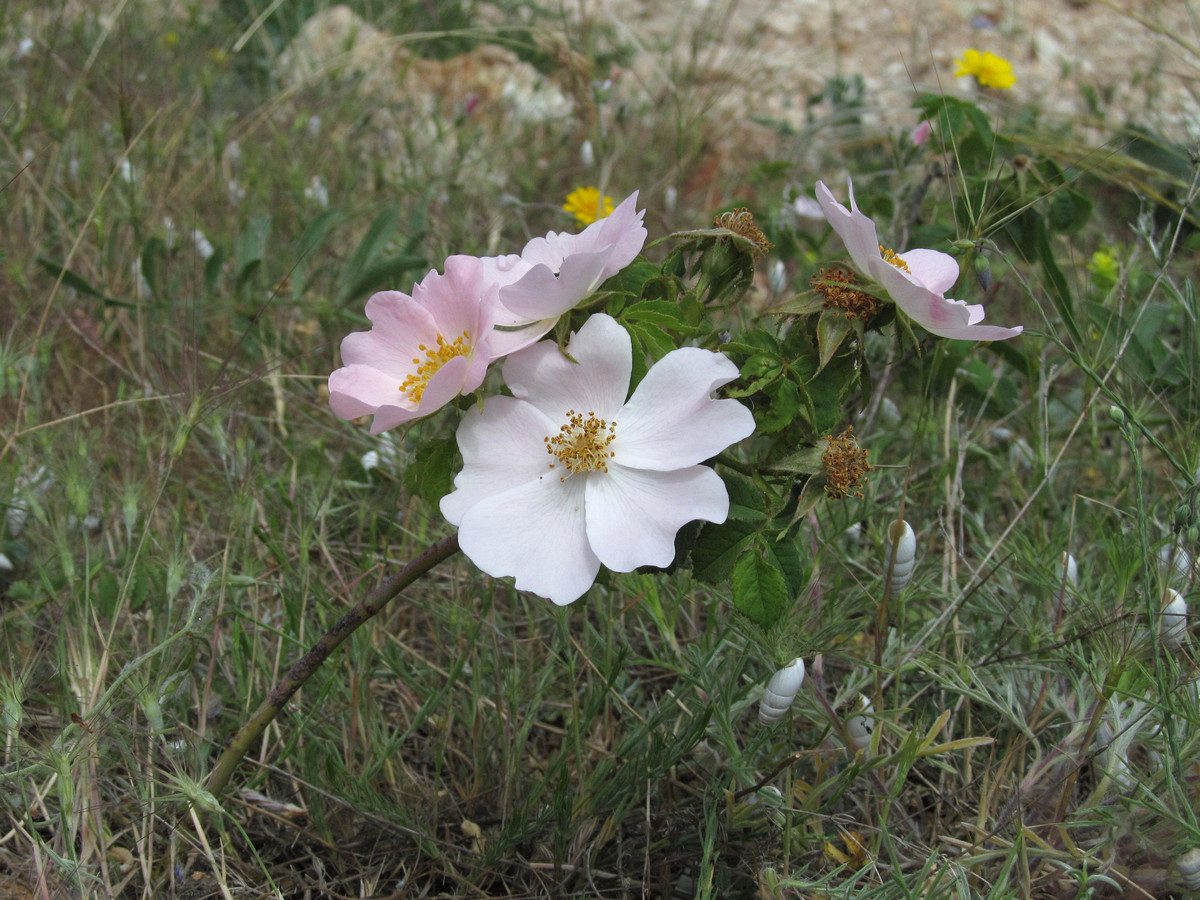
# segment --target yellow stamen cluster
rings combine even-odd
[[[713,227],[724,228],[747,239],[755,245],[755,257],[768,253],[775,246],[767,238],[763,231],[754,224],[753,214],[745,207],[723,213],[714,218]]]
[[[544,438],[548,453],[568,468],[568,474],[561,477],[560,482],[573,474],[594,471],[607,472],[608,461],[614,456],[614,452],[606,449],[615,437],[616,421],[608,422],[597,417],[594,412],[589,412],[586,417],[572,409],[567,412],[567,422],[561,428],[559,434]],[[556,463],[550,463],[550,469],[556,468]]]
[[[881,244],[879,248],[884,261],[895,267],[911,274],[911,270],[907,264],[894,250],[886,248]]]
[[[424,361],[419,357],[414,357],[411,362],[418,367],[416,372],[406,377],[399,387],[400,392],[407,395],[412,402],[420,403],[424,391],[433,375],[447,362],[457,357],[469,355],[471,349],[469,332],[465,331],[452,342],[448,342],[440,333],[437,337],[437,346],[432,349],[421,343],[418,348],[425,356]]]
[[[864,496],[861,490],[864,476],[873,468],[868,461],[868,451],[860,447],[853,436],[853,426],[849,426],[843,434],[836,438],[831,435],[827,436],[828,447],[822,457],[822,462],[826,470],[825,492],[832,499],[841,499],[852,493],[860,499]]]
[[[810,286],[824,297],[823,309],[841,309],[848,320],[861,316],[866,319],[874,315],[879,305],[875,298],[852,287],[856,283],[853,273],[837,268],[821,269],[810,278]]]

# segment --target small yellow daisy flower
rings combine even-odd
[[[974,49],[968,49],[961,60],[956,60],[957,67],[954,74],[956,78],[966,75],[972,75],[980,86],[1001,89],[1010,89],[1016,82],[1016,77],[1013,73],[1012,65],[1005,59],[990,52],[981,53]]]
[[[597,188],[593,187],[576,188],[567,197],[563,209],[574,216],[581,225],[588,225],[611,214],[614,209],[612,198],[606,195],[602,196]]]

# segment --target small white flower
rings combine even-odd
[[[28,37],[23,37],[18,43],[15,58],[19,60],[30,53],[34,46],[34,42],[32,38]]]
[[[580,156],[581,164],[588,169],[595,165],[595,155],[592,143],[589,139],[585,139],[580,147]]]

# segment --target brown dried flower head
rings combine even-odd
[[[724,228],[751,241],[756,247],[755,254],[756,258],[769,252],[775,246],[767,238],[763,231],[755,225],[753,214],[745,207],[720,214],[714,218],[713,227]]]
[[[867,320],[874,315],[879,305],[875,298],[854,288],[855,280],[853,273],[839,268],[821,269],[810,278],[810,286],[824,298],[823,309],[841,309],[848,320],[861,316]]]
[[[822,462],[826,470],[825,492],[832,499],[841,499],[851,493],[862,499],[863,478],[872,468],[868,460],[869,451],[859,446],[853,435],[853,426],[849,426],[841,435],[835,438],[831,435],[826,437],[828,446],[822,457]]]

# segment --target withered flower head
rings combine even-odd
[[[873,468],[868,461],[869,451],[859,446],[853,435],[853,426],[849,426],[843,434],[835,438],[831,434],[826,438],[828,446],[821,459],[826,471],[825,492],[832,499],[841,499],[852,493],[860,499],[864,496],[861,490],[864,476]]]
[[[724,228],[747,239],[755,245],[755,258],[767,253],[775,246],[767,238],[763,231],[755,225],[753,214],[745,207],[723,213],[715,217],[713,223],[714,227]]]
[[[846,318],[851,319],[861,316],[865,319],[872,317],[877,310],[878,304],[875,298],[854,288],[855,280],[853,273],[839,268],[822,269],[810,278],[810,286],[824,297],[823,309],[835,308],[843,310]]]

